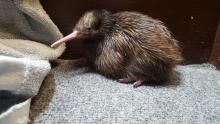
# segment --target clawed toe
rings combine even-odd
[[[133,81],[127,78],[123,78],[125,79],[119,79],[117,80],[121,83],[129,83]]]
[[[133,87],[136,88],[142,85],[144,81],[145,80],[138,80],[133,83]]]
[[[88,65],[89,63],[86,59],[82,58],[78,59],[74,61],[74,65],[77,67],[83,67]]]
[[[138,81],[134,81],[133,86],[135,88],[136,88],[142,85],[144,81],[145,80],[136,80]],[[119,79],[117,80],[121,83],[129,83],[133,82],[133,80],[126,78],[122,78],[124,79]]]

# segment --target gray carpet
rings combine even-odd
[[[220,124],[220,72],[215,70],[212,66],[207,64],[199,65],[179,66],[177,70],[181,73],[182,78],[179,84],[172,85],[158,86],[148,85],[150,86],[144,86],[134,89],[131,84],[122,84],[92,72],[88,72],[86,68],[75,69],[67,63],[55,68],[47,78],[41,88],[40,94],[33,100],[31,110],[31,123],[59,124],[70,123],[75,124],[79,123],[84,124],[132,124],[162,124],[166,123],[179,124]]]

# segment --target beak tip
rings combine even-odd
[[[54,48],[55,48],[61,45],[61,44],[71,40],[72,39],[76,38],[77,36],[78,31],[74,31],[74,32],[66,36],[55,42],[49,47]]]
[[[58,47],[57,46],[56,44],[53,44],[49,47],[54,48]]]

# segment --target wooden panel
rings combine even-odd
[[[217,28],[215,40],[212,51],[209,62],[213,64],[219,69],[220,69],[220,22],[219,20],[218,30]]]
[[[139,11],[161,20],[166,23],[175,36],[181,43],[186,63],[197,63],[206,62],[211,54],[211,50],[218,22],[220,15],[220,0],[162,0],[81,0],[76,2],[75,0],[41,0],[42,3],[45,9],[60,29],[65,35],[71,32],[74,25],[78,19],[85,11],[93,9],[100,9],[104,8],[110,10],[114,12],[125,10],[132,10]],[[84,50],[82,46],[79,42],[72,43],[70,42],[67,47],[66,53],[61,58],[74,58],[81,55],[79,54]]]

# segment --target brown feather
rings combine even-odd
[[[138,80],[139,78],[143,78],[147,81],[163,82],[170,81],[173,75],[173,70],[177,64],[183,60],[179,46],[177,41],[171,34],[167,27],[160,21],[138,12],[130,12],[126,11],[113,14],[105,10],[100,11],[95,11],[87,12],[80,20],[76,26],[75,29],[79,30],[83,33],[84,28],[88,26],[92,26],[98,29],[93,29],[92,33],[87,32],[87,34],[83,35],[84,41],[86,48],[86,52],[85,56],[91,61],[95,68],[98,72],[112,78],[128,78],[134,80]],[[98,24],[98,27],[93,25]]]

